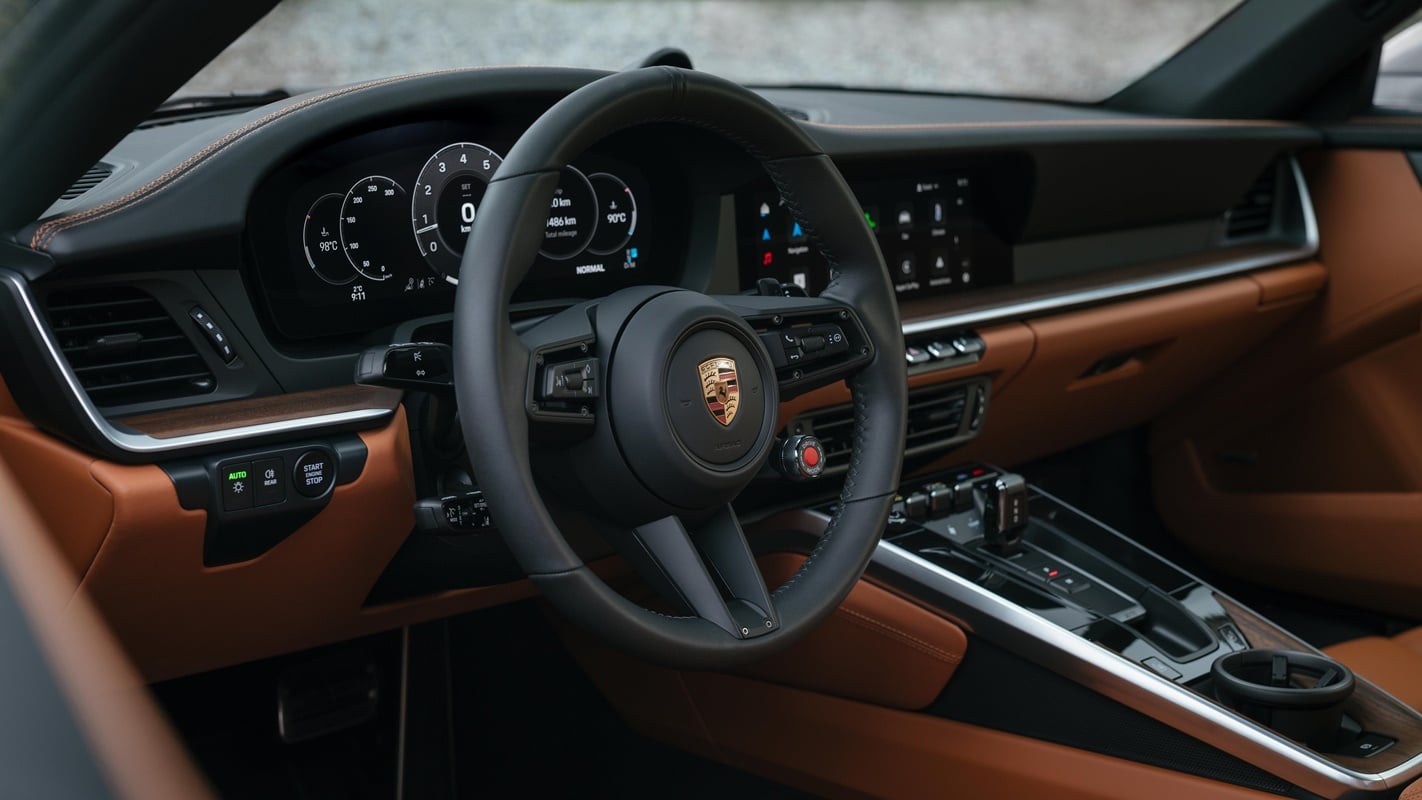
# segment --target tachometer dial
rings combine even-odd
[[[472,228],[477,211],[490,179],[501,163],[501,156],[484,146],[467,141],[446,146],[435,153],[424,165],[416,182],[411,206],[414,236],[421,253],[431,268],[451,283],[456,283],[465,242]]]
[[[319,197],[308,211],[303,224],[303,244],[307,262],[315,275],[325,282],[335,285],[343,285],[355,279],[356,275],[343,251],[340,235],[340,217],[344,196],[336,192]]]
[[[587,177],[575,168],[565,166],[550,205],[541,255],[553,260],[567,260],[581,253],[592,239],[598,225],[597,213],[598,209],[596,195]]]
[[[632,192],[625,182],[610,173],[596,173],[588,177],[596,196],[598,207],[597,228],[587,248],[588,252],[598,255],[608,255],[620,250],[627,245],[635,231],[637,223],[637,206]]]
[[[407,244],[399,223],[407,206],[406,192],[398,183],[387,177],[377,175],[364,178],[356,182],[344,197],[340,212],[340,235],[345,253],[352,267],[363,276],[374,281],[388,280],[395,275]]]

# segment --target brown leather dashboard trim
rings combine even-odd
[[[106,626],[85,599],[72,597],[75,578],[60,554],[50,543],[51,535],[26,501],[29,492],[14,479],[27,468],[12,471],[7,458],[0,458],[0,508],[4,508],[4,535],[0,535],[0,563],[26,612],[58,682],[116,797],[162,800],[201,800],[213,797],[205,783]]]
[[[839,608],[818,628],[789,649],[741,670],[744,674],[768,681],[898,709],[915,710],[928,706],[939,695],[962,660],[967,647],[966,635],[957,624],[866,581],[860,581]],[[801,554],[775,553],[757,559],[768,588],[778,586],[793,576],[805,559]]]
[[[54,543],[66,561],[70,574],[67,580],[71,592],[76,584],[75,576],[82,574],[89,566],[111,526],[114,515],[113,497],[108,490],[92,473],[94,458],[63,444],[20,419],[0,416],[0,459],[18,467],[13,478],[44,523]]]
[[[911,375],[908,380],[909,387],[913,388],[965,378],[987,375],[993,378],[992,392],[996,393],[1012,381],[1030,358],[1035,344],[1033,333],[1025,324],[1012,323],[983,329],[978,332],[986,346],[982,360],[973,364]],[[805,394],[781,404],[778,425],[782,427],[796,416],[807,411],[851,403],[851,398],[847,386],[841,382]]]
[[[166,439],[262,424],[363,410],[394,410],[400,403],[404,393],[396,389],[350,385],[323,389],[195,406],[115,419],[118,424],[158,439]]]
[[[1253,276],[1241,276],[1154,295],[1027,321],[1036,342],[1030,359],[1008,386],[992,395],[981,436],[928,468],[938,470],[963,461],[982,460],[1009,467],[1151,420],[1196,390],[1201,382],[1221,371],[1256,346],[1303,308],[1320,276],[1317,265],[1301,265]]]
[[[182,509],[171,481],[159,467],[95,462],[91,471],[114,496],[114,523],[80,585],[80,594],[95,603],[148,681],[158,681],[532,596],[535,592],[529,581],[450,592],[370,609],[363,605],[368,592],[413,527],[414,490],[408,432],[402,408],[386,427],[360,434],[369,452],[364,472],[351,483],[336,487],[329,505],[315,518],[265,554],[250,561],[208,568],[202,558],[206,512]]]

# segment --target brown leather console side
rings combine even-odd
[[[53,544],[48,531],[27,502],[30,489],[17,480],[23,469],[11,469],[7,458],[0,458],[0,509],[4,509],[4,535],[0,537],[0,565],[29,616],[41,646],[107,781],[117,797],[163,800],[199,800],[212,796],[170,727],[148,695],[140,679],[92,607],[82,598],[73,598],[74,577],[65,558]]]
[[[675,672],[632,660],[589,642],[581,634],[564,628],[565,642],[596,684],[629,723],[644,733],[723,762],[829,798],[878,797],[892,800],[1051,797],[1065,800],[1162,798],[1168,800],[1261,800],[1274,796],[1106,756],[948,720],[723,674]]]
[[[860,581],[830,618],[790,649],[743,669],[743,673],[760,679],[893,708],[913,710],[928,706],[941,692],[962,659],[967,646],[966,636],[959,625],[871,583]],[[780,553],[758,559],[768,587],[778,586],[790,578],[804,561],[803,556]]]

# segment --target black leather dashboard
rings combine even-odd
[[[421,176],[437,155],[501,155],[543,108],[601,73],[582,70],[492,67],[392,78],[298,96],[250,112],[136,130],[103,159],[113,174],[75,200],[56,203],[42,220],[19,232],[10,268],[29,293],[4,309],[12,330],[4,374],[31,377],[50,390],[19,399],[32,406],[64,380],[64,367],[37,357],[44,323],[41,297],[55,289],[141,283],[180,323],[198,305],[223,327],[237,351],[234,362],[214,357],[197,328],[185,330],[216,377],[213,392],[120,410],[130,412],[349,384],[355,351],[365,346],[439,335],[450,321],[449,264],[427,248],[448,249],[458,230],[420,226],[412,193],[432,184]],[[961,329],[977,320],[1014,318],[1114,296],[1111,292],[1072,293],[1081,281],[1134,293],[1297,259],[1312,251],[1304,205],[1281,158],[1320,142],[1320,133],[1306,126],[1267,122],[1158,119],[1040,103],[850,91],[776,89],[762,94],[804,121],[805,131],[833,157],[868,211],[896,280],[907,330]],[[824,267],[798,242],[756,165],[716,136],[666,122],[628,129],[596,145],[577,166],[605,188],[625,186],[636,205],[636,221],[608,239],[575,230],[573,251],[542,256],[513,309],[531,316],[631,283],[669,283],[703,291],[735,294],[765,276],[814,290],[825,283]],[[314,210],[340,227],[357,185],[387,203],[378,235],[326,238],[332,280],[321,279],[309,253],[304,220]],[[1240,241],[1231,237],[1223,215],[1271,173],[1285,198],[1265,229]],[[76,414],[49,407],[34,416],[93,449],[115,455],[112,439]],[[393,254],[361,275],[349,243]],[[607,200],[580,183],[582,207],[607,218]],[[455,201],[446,217],[464,212]]]

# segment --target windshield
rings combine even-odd
[[[618,69],[662,47],[680,47],[697,67],[753,86],[810,84],[1046,98],[1091,103],[1108,97],[1166,60],[1240,3],[1236,0],[661,0],[286,0],[192,79],[178,95],[255,91],[277,87],[309,89],[404,73],[468,65],[548,65]]]

